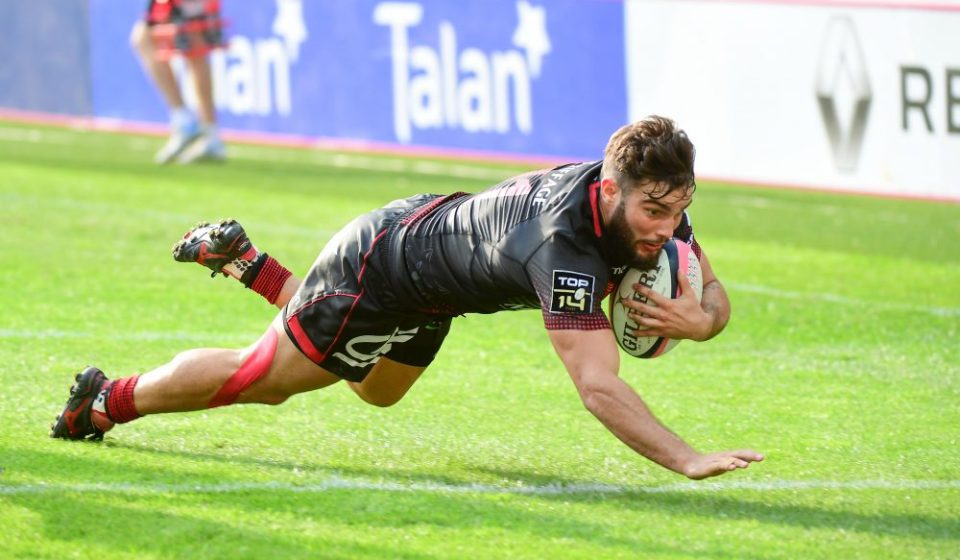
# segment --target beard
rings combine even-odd
[[[613,253],[613,257],[617,263],[623,263],[633,268],[641,270],[651,270],[657,266],[659,259],[659,253],[647,256],[638,254],[635,248],[636,242],[635,237],[626,222],[624,205],[622,201],[615,210],[608,226],[608,232],[610,236],[609,245]]]

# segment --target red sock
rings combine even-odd
[[[134,402],[134,390],[140,376],[132,376],[113,381],[106,405],[106,410],[110,419],[115,423],[126,423],[141,417],[137,411]]]
[[[256,292],[264,297],[269,303],[274,304],[279,296],[285,282],[292,274],[292,273],[272,257],[265,254],[265,260],[256,275],[249,287]]]

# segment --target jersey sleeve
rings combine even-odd
[[[611,327],[601,305],[607,286],[609,270],[598,254],[579,249],[567,240],[547,239],[527,262],[526,271],[540,301],[545,327],[549,330],[598,330]]]

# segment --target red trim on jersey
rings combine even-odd
[[[577,314],[571,313],[559,314],[543,312],[545,328],[549,330],[582,330],[586,331],[607,329],[612,328],[606,316],[602,312],[598,311],[590,314]]]
[[[590,191],[589,195],[591,208],[593,216],[594,232],[597,237],[602,237],[602,230],[599,210],[598,203],[600,182],[598,181],[589,186]]]
[[[608,280],[607,285],[602,297],[605,298],[615,291],[619,285],[612,280]]]

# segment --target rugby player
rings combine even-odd
[[[130,40],[145,70],[159,90],[169,111],[171,135],[155,156],[155,161],[159,164],[207,161],[223,161],[226,157],[226,148],[219,134],[213,96],[212,74],[208,54],[214,49],[224,45],[219,0],[149,0],[145,17],[133,25]],[[197,116],[186,106],[170,62],[174,54],[181,55],[186,64],[197,101]]]
[[[100,439],[113,426],[150,414],[196,410],[239,403],[280,404],[292,395],[345,381],[361,399],[376,406],[389,406],[400,400],[433,360],[457,315],[529,308],[540,309],[549,338],[587,408],[613,434],[641,455],[688,478],[701,479],[744,467],[764,457],[749,449],[700,454],[657,420],[637,393],[618,376],[619,350],[601,303],[629,267],[652,268],[664,243],[674,236],[690,243],[701,260],[704,286],[701,303],[695,298],[684,275],[680,275],[684,295],[672,301],[639,287],[657,306],[626,301],[639,328],[638,335],[703,340],[716,336],[727,323],[731,308],[724,289],[695,238],[687,211],[695,192],[693,143],[671,120],[655,116],[623,127],[611,136],[602,161],[566,165],[513,177],[478,194],[420,195],[396,201],[353,220],[330,240],[302,281],[273,258],[257,249],[236,220],[198,224],[173,247],[176,261],[197,262],[218,273],[234,277],[282,310],[259,341],[244,349],[197,349],[184,352],[153,371],[112,381],[92,366],[78,374],[67,405],[52,428],[51,437]]]

